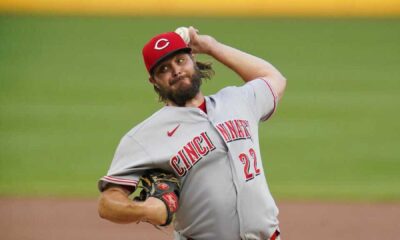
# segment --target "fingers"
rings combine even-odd
[[[199,30],[192,26],[190,26],[189,29],[194,29],[194,30],[198,35],[199,31]]]
[[[192,26],[191,26],[188,28],[189,30],[190,43],[196,41],[197,39],[197,35],[198,37],[199,30],[195,28]]]
[[[211,48],[215,45],[216,41],[214,38],[208,35],[201,35],[199,34],[199,30],[192,26],[191,26],[187,29],[189,29],[189,33],[190,39],[189,45],[192,49],[192,54],[208,54],[211,52]]]
[[[187,29],[189,29],[189,34],[190,38],[189,47],[193,48],[192,49],[192,52],[193,56],[196,54],[201,52],[201,35],[198,35],[199,31],[199,30],[192,26],[191,26]]]

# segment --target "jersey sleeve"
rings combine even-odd
[[[114,185],[120,185],[133,192],[137,185],[139,180],[140,176],[142,176],[145,170],[150,168],[151,162],[152,164],[150,157],[136,140],[130,136],[126,135],[122,139],[116,151],[110,167],[107,173],[107,175],[101,178],[98,183],[98,187],[100,191],[104,191],[108,187]]]
[[[277,98],[270,85],[266,79],[256,79],[246,83],[246,84],[241,87],[240,86],[242,94],[255,113],[255,117],[261,121],[266,121],[274,113],[277,106]]]

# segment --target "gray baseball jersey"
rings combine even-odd
[[[278,227],[278,210],[267,185],[259,146],[258,123],[269,118],[276,108],[276,98],[268,82],[263,79],[256,79],[238,87],[226,87],[214,95],[205,97],[207,113],[196,107],[179,107],[165,106],[127,133],[122,139],[117,149],[109,171],[98,183],[101,191],[110,183],[136,187],[140,176],[148,169],[159,168],[173,172],[179,177],[182,186],[179,202],[179,206],[174,224],[176,240],[190,238],[198,240],[205,239],[268,239]]]

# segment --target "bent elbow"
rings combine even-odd
[[[99,209],[98,213],[99,217],[103,219],[107,219],[105,212],[100,209]]]
[[[287,84],[286,82],[287,82],[286,78],[283,77],[281,80],[281,83],[278,89],[277,93],[278,97],[277,95],[278,100],[281,100],[284,94]]]
[[[270,83],[274,93],[275,93],[277,99],[279,100],[283,97],[287,84],[287,80],[282,74],[278,74],[273,77],[268,78],[271,79],[269,82]]]
[[[106,198],[105,200],[104,196],[100,196],[98,203],[98,213],[100,218],[104,219],[108,219],[107,216],[107,209]]]
[[[287,80],[282,74],[281,77],[280,81],[282,85],[281,93],[282,91],[281,95],[282,93],[282,96],[286,88],[287,84]]]

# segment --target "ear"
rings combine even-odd
[[[155,80],[152,76],[149,76],[149,82],[153,84],[155,84],[156,81]]]

